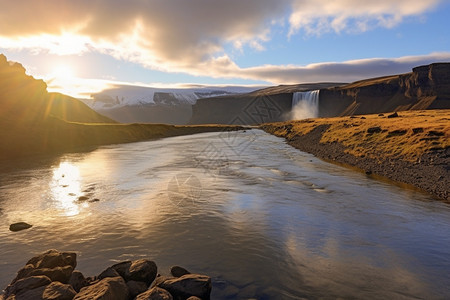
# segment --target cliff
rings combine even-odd
[[[209,123],[243,124],[254,124],[287,120],[291,111],[292,93],[310,90],[320,90],[319,110],[319,117],[328,117],[384,113],[394,111],[437,109],[450,108],[450,63],[436,63],[429,65],[417,67],[410,73],[363,80],[348,84],[328,83],[276,86],[251,93],[233,96],[199,99],[193,107],[193,115],[190,122],[194,124]]]
[[[245,94],[199,99],[192,107],[192,117],[189,124],[257,124],[269,122],[274,122],[287,120],[292,107],[292,92],[313,90],[327,88],[334,86],[342,85],[342,83],[314,83],[312,84],[284,85],[267,88]]]

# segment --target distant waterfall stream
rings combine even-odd
[[[319,111],[319,96],[320,90],[312,90],[314,91],[301,92],[297,92],[293,93],[292,104],[291,119],[299,119],[314,118],[318,117]]]

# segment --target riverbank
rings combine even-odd
[[[25,123],[14,122],[5,118],[0,121],[0,141],[4,141],[0,144],[0,159],[7,159],[34,155],[76,151],[88,147],[94,147],[103,145],[135,142],[162,138],[208,132],[216,132],[242,130],[247,128],[242,126],[228,125],[192,125],[142,124],[94,123],[85,123],[69,122],[56,118],[49,118],[41,122],[35,123],[23,122]]]
[[[288,144],[302,151],[311,153],[322,159],[333,161],[359,168],[369,175],[379,175],[392,180],[408,184],[423,190],[440,199],[450,202],[450,110],[429,110],[425,111],[410,111],[393,114],[368,115],[353,117],[322,118],[264,124],[259,127],[267,132],[286,139]]]

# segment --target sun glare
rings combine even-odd
[[[75,73],[73,67],[67,64],[56,65],[55,67],[50,74],[53,80],[54,79],[62,82],[66,82],[69,81],[75,77]]]

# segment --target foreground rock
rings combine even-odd
[[[32,225],[24,222],[19,222],[10,225],[9,230],[15,232],[28,229],[32,227]]]
[[[38,299],[48,300],[130,300],[134,299],[143,300],[160,299],[164,300],[179,299],[210,299],[211,287],[211,278],[205,275],[193,274],[181,267],[172,267],[171,272],[179,277],[157,277],[157,265],[153,261],[144,259],[120,262],[106,269],[97,276],[85,277],[80,271],[74,270],[76,266],[76,253],[68,252],[60,252],[56,250],[49,250],[30,259],[8,286],[0,297],[0,300]]]

